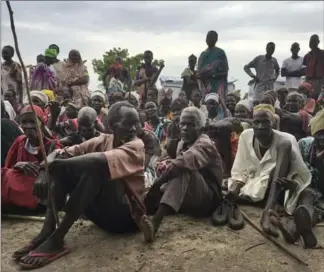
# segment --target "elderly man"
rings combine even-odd
[[[231,173],[231,177],[228,183],[229,197],[233,199],[237,197],[249,203],[260,203],[265,202],[265,207],[260,222],[263,229],[267,234],[278,237],[277,227],[278,226],[287,242],[295,242],[301,235],[304,240],[306,247],[314,247],[317,242],[316,238],[312,232],[313,197],[307,189],[311,180],[311,175],[301,156],[296,139],[292,135],[272,129],[272,125],[275,110],[273,106],[265,104],[260,104],[254,108],[252,128],[244,131],[241,135],[239,140],[238,149]],[[275,217],[271,217],[277,203],[283,204],[286,214],[294,216],[294,219],[289,225],[279,224]]]
[[[210,216],[221,201],[221,186],[223,174],[222,161],[220,156],[214,144],[207,135],[202,134],[202,129],[205,123],[205,116],[195,107],[187,107],[182,111],[179,125],[182,139],[178,145],[176,158],[169,161],[166,171],[155,182],[147,196],[146,201],[147,208],[151,210],[156,210],[155,214],[151,220],[144,216],[143,221],[149,222],[155,234],[156,233],[164,217],[171,213],[176,213],[180,212],[195,216]]]
[[[142,141],[136,137],[136,129],[139,125],[139,117],[135,108],[127,102],[120,102],[113,105],[110,109],[108,115],[109,122],[114,134],[104,134],[78,145],[56,151],[48,156],[51,179],[53,183],[53,189],[52,193],[56,206],[60,210],[64,207],[65,215],[60,225],[56,229],[52,206],[48,205],[45,221],[42,229],[29,245],[14,253],[14,257],[19,259],[22,267],[32,269],[42,267],[69,252],[64,243],[64,238],[76,220],[83,214],[101,228],[107,231],[123,233],[133,231],[140,227],[146,238],[152,237],[151,228],[145,226],[145,220],[140,219],[145,213],[145,207],[143,203],[144,183],[144,146]],[[34,188],[34,193],[42,199],[47,198],[48,180],[39,178]]]
[[[67,136],[60,140],[63,146],[72,146],[77,144],[81,144],[81,143],[93,138],[100,136],[101,132],[96,129],[96,125],[98,125],[97,114],[94,108],[88,107],[82,107],[78,113],[78,118],[69,121],[75,125],[75,132],[71,133]],[[65,131],[66,127],[62,124],[58,124],[58,128]]]

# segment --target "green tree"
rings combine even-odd
[[[127,69],[129,69],[132,80],[135,77],[137,68],[142,63],[143,59],[143,53],[135,54],[137,55],[131,56],[129,54],[128,49],[121,49],[120,47],[116,48],[114,46],[114,48],[104,53],[102,59],[93,59],[92,62],[94,72],[98,74],[98,77],[99,81],[103,81],[103,76],[106,71],[111,65],[115,63],[115,60],[117,56],[121,57],[123,60],[123,66]],[[153,65],[158,66],[160,65],[158,64],[164,60],[153,60]]]

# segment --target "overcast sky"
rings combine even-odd
[[[283,60],[290,56],[290,45],[294,42],[300,42],[302,56],[309,51],[308,42],[311,35],[315,33],[319,35],[321,42],[320,47],[323,48],[324,32],[324,1],[305,1],[259,2],[255,1],[231,2],[171,1],[157,2],[151,1],[135,2],[97,2],[93,1],[81,2],[68,2],[30,1],[18,2],[10,2],[13,9],[20,48],[25,64],[35,64],[36,56],[44,51],[50,44],[55,43],[61,47],[60,58],[66,58],[70,49],[77,49],[82,53],[82,58],[88,60],[88,66],[90,74],[91,89],[96,89],[99,82],[92,69],[91,60],[95,58],[100,58],[104,52],[114,47],[128,48],[131,54],[141,53],[148,49],[153,50],[155,58],[165,60],[164,76],[179,76],[187,64],[188,55],[194,54],[198,56],[206,48],[205,39],[206,33],[210,30],[216,30],[219,35],[218,46],[224,49],[228,57],[230,70],[229,79],[238,79],[237,87],[246,90],[249,78],[243,71],[243,66],[256,56],[265,53],[266,42],[273,41],[276,45],[275,55],[281,65]],[[1,46],[8,45],[13,45],[13,41],[7,8],[4,2],[1,2]]]

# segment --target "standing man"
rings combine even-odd
[[[307,67],[306,70],[306,81],[312,84],[312,86],[314,90],[314,98],[316,99],[319,95],[324,85],[324,50],[322,50],[318,47],[320,42],[319,37],[319,36],[315,34],[313,35],[312,35],[309,42],[309,46],[311,50],[311,51],[304,56],[303,64]]]
[[[281,71],[281,75],[282,77],[286,77],[286,81],[285,86],[290,90],[297,90],[301,82],[301,77],[305,75],[306,74],[306,70],[303,66],[303,58],[297,55],[300,50],[300,45],[296,42],[291,45],[291,51],[292,55],[291,57],[284,60],[282,64]]]
[[[269,42],[266,47],[266,55],[260,55],[254,58],[251,62],[244,66],[244,70],[254,81],[254,89],[253,100],[257,100],[261,99],[261,96],[265,91],[274,89],[274,83],[277,79],[279,75],[279,66],[276,58],[272,57],[272,56],[275,51],[275,45],[273,42]],[[254,68],[256,72],[256,76],[252,73],[251,68]]]
[[[4,92],[10,90],[14,92],[16,94],[18,94],[18,102],[22,104],[23,100],[23,96],[22,75],[22,70],[20,64],[12,60],[15,52],[13,47],[8,45],[3,47],[2,52],[2,57],[4,61],[1,66],[1,96],[3,96]]]

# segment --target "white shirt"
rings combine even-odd
[[[284,207],[287,213],[292,215],[296,207],[300,193],[311,183],[311,174],[304,162],[300,153],[298,143],[293,135],[275,130],[273,130],[274,135],[272,143],[270,147],[266,152],[261,160],[257,156],[253,146],[253,142],[254,134],[253,129],[247,129],[242,132],[239,139],[238,148],[231,172],[231,177],[228,181],[228,187],[230,191],[236,182],[241,182],[245,185],[241,188],[240,195],[243,196],[248,196],[252,201],[257,202],[261,201],[264,199],[268,185],[270,174],[276,167],[278,144],[281,138],[287,138],[292,144],[292,151],[291,155],[292,159],[291,164],[287,178],[294,179],[298,184],[298,191],[291,194],[287,190],[285,196]]]
[[[301,57],[296,58],[298,59],[294,59],[291,57],[284,60],[281,68],[283,69],[284,68],[289,72],[294,72],[292,71],[300,70],[303,66],[303,58]],[[293,88],[297,89],[299,86],[301,82],[301,77],[286,77],[286,84],[285,84],[287,88]]]

